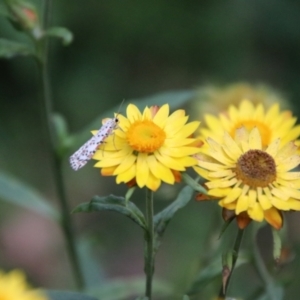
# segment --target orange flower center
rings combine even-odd
[[[244,120],[239,122],[232,128],[231,132],[231,136],[234,138],[236,130],[241,127],[245,127],[248,131],[249,132],[255,127],[257,127],[260,133],[262,141],[262,145],[263,147],[267,147],[270,143],[271,139],[271,132],[269,127],[265,124],[261,122],[254,120]]]
[[[276,179],[276,165],[274,159],[267,153],[263,151],[259,150],[249,150],[238,159],[237,165],[235,170],[237,178],[241,180],[244,184],[248,185],[253,188],[262,187],[266,187]]]
[[[131,125],[127,132],[126,138],[128,143],[135,151],[145,153],[153,153],[162,146],[166,138],[165,132],[158,126],[150,120],[145,120],[141,121],[137,121]]]

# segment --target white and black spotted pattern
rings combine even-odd
[[[72,168],[76,171],[81,168],[92,158],[96,151],[98,146],[102,144],[108,136],[112,134],[115,129],[117,129],[119,121],[117,117],[116,117],[112,119],[108,119],[93,137],[89,140],[73,154],[70,158],[70,163]]]

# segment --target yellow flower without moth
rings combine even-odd
[[[236,130],[242,126],[246,128],[249,132],[256,126],[260,132],[263,147],[266,147],[277,138],[280,138],[280,147],[283,147],[286,143],[296,140],[296,144],[300,146],[300,140],[297,140],[300,134],[300,125],[295,125],[297,120],[290,111],[280,111],[278,103],[274,104],[266,111],[264,107],[261,103],[255,106],[253,103],[248,100],[243,100],[238,107],[231,105],[226,112],[222,113],[218,117],[208,114],[205,115],[205,119],[207,128],[203,127],[200,130],[200,134],[203,139],[210,137],[219,143],[222,142],[224,130],[230,133],[231,137],[234,137]]]
[[[178,178],[178,172],[184,172],[187,167],[196,166],[197,160],[191,156],[199,152],[199,147],[191,145],[197,141],[190,137],[196,130],[201,122],[196,121],[187,123],[188,118],[185,114],[185,110],[178,110],[169,115],[169,105],[166,104],[161,107],[154,106],[149,108],[147,106],[142,113],[134,104],[129,104],[127,108],[127,117],[118,113],[119,125],[119,129],[115,130],[113,135],[109,136],[104,144],[100,146],[92,158],[99,161],[94,166],[100,168],[102,176],[116,176],[116,182],[119,183],[123,182],[129,184],[133,181],[141,188],[146,186],[153,191],[158,189],[162,181],[173,185]]]
[[[0,299],[17,300],[47,300],[48,298],[44,295],[40,291],[31,289],[29,285],[27,284],[26,279],[24,273],[18,270],[14,270],[7,273],[3,273],[5,272],[0,271]]]
[[[263,147],[263,139],[257,126],[249,132],[245,127],[240,127],[236,132],[233,139],[226,131],[220,144],[211,138],[207,138],[207,142],[208,146],[205,152],[197,155],[198,165],[195,169],[201,176],[208,180],[206,184],[208,191],[208,195],[219,198],[219,205],[228,210],[234,211],[236,216],[247,214],[250,219],[261,222],[265,219],[270,224],[277,229],[282,228],[282,218],[281,211],[300,210],[300,172],[291,171],[300,164],[300,157],[297,153],[297,146],[292,142],[287,143],[284,147],[279,148],[281,142],[279,138],[275,140],[266,148]]]

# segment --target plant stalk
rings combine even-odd
[[[226,298],[226,296],[229,284],[235,267],[238,257],[240,248],[242,241],[243,235],[245,230],[239,228],[237,234],[234,244],[232,258],[232,264],[230,272],[224,287],[222,283],[222,285],[220,289],[219,294],[218,300],[222,300]]]
[[[56,150],[56,140],[52,120],[52,101],[48,67],[48,55],[49,45],[48,38],[46,37],[40,40],[36,40],[36,45],[38,53],[38,64],[41,94],[40,101],[41,111],[44,129],[45,139],[47,143],[47,147],[49,150],[52,169],[54,176],[54,181],[56,186],[58,198],[60,203],[61,215],[61,225],[65,237],[67,249],[73,272],[76,285],[79,290],[83,289],[84,285],[84,282],[77,251],[75,243],[72,220],[70,216],[70,208],[68,204],[64,187],[62,167],[62,159]],[[50,21],[52,1],[50,0],[43,0],[43,27],[44,31],[48,28]]]
[[[147,188],[146,191],[146,213],[147,231],[145,234],[145,266],[144,270],[146,275],[146,283],[145,296],[148,297],[148,300],[152,300],[152,283],[154,271],[154,230],[153,217],[154,213],[153,206],[153,192]]]

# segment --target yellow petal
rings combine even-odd
[[[258,194],[258,200],[263,210],[266,210],[271,208],[272,206],[272,204],[270,200],[267,196],[262,194]]]
[[[138,120],[140,120],[142,119],[142,115],[138,108],[133,104],[129,104],[127,107],[127,112],[126,110],[128,120],[129,120],[131,124]]]
[[[126,183],[133,179],[136,175],[136,166],[135,163],[132,167],[121,173],[116,176],[116,181],[118,184],[122,182]]]
[[[159,126],[159,127],[164,128],[165,125],[169,115],[169,106],[168,104],[164,104],[158,111],[154,117],[153,120],[153,122]]]
[[[225,132],[224,135],[224,144],[223,148],[227,155],[231,158],[236,161],[242,154],[242,152],[241,150],[233,139],[229,134],[230,133]]]
[[[158,162],[154,156],[155,155],[149,155],[147,158],[147,163],[150,170],[154,177],[156,177],[162,180],[167,183],[172,184],[174,184],[175,180],[174,176],[170,169],[171,168],[168,168],[159,162]]]
[[[234,188],[230,191],[230,192],[223,200],[224,203],[227,204],[232,202],[238,199],[238,198],[241,194],[242,190],[241,188],[236,187]]]
[[[102,168],[103,167],[109,167],[118,165],[122,162],[128,158],[126,157],[117,157],[119,158],[115,158],[109,159],[111,158],[107,158],[104,160],[102,160],[96,163],[95,166],[96,167]],[[130,154],[129,158],[131,156]]]
[[[147,162],[147,158],[148,154],[144,153],[139,153],[137,157],[136,166],[136,179],[137,185],[141,188],[145,186],[147,182],[149,175],[149,168]]]
[[[212,189],[208,191],[208,195],[219,198],[227,196],[231,191],[233,189],[229,188],[214,188],[216,189]]]
[[[115,175],[117,175],[126,171],[134,165],[136,161],[136,156],[134,155],[130,155],[124,158],[123,156],[123,159],[117,168],[115,169],[114,174]]]
[[[288,171],[293,169],[299,165],[300,163],[300,156],[298,155],[293,155],[282,161],[280,165],[277,166],[277,170],[280,171]]]
[[[256,149],[260,150],[262,149],[262,145],[261,136],[259,131],[257,127],[256,127],[252,129],[249,135],[249,143],[250,149]]]
[[[205,170],[202,168],[195,166],[193,167],[196,172],[202,177],[206,179],[209,179],[209,172],[206,170]]]
[[[259,222],[263,221],[264,217],[264,213],[259,203],[256,202],[253,207],[249,208],[247,212],[248,212],[249,216],[254,220]]]
[[[177,132],[176,133],[176,137],[179,138],[186,138],[192,135],[196,130],[199,126],[200,124],[201,123],[197,121],[193,121],[185,125]],[[170,132],[166,132],[168,133],[168,137],[170,136],[169,133]]]
[[[242,195],[238,198],[236,207],[235,211],[236,215],[240,214],[242,212],[247,210],[249,206],[249,200],[247,195]]]
[[[161,180],[154,176],[153,175],[150,171],[149,174],[148,179],[146,185],[150,190],[155,191],[159,188],[161,184]]]
[[[271,107],[267,112],[265,118],[266,125],[267,124],[273,123],[273,121],[278,117],[279,113],[279,105],[280,104],[276,103],[275,104],[271,106]]]
[[[284,211],[290,210],[290,205],[288,201],[284,201],[276,197],[273,197],[269,200],[271,200],[273,206],[280,210],[286,210]]]
[[[176,147],[178,148],[166,147],[162,146],[159,151],[163,155],[167,155],[176,158],[176,157],[180,157],[192,155],[197,153],[201,150],[199,148],[193,147]]]
[[[280,213],[279,213],[277,209],[272,207],[273,208],[267,209],[269,210],[264,211],[264,217],[267,222],[273,227],[278,230],[282,227],[283,222],[282,221],[282,217]]]
[[[109,167],[107,168],[102,168],[101,171],[101,175],[104,176],[112,176],[116,167]]]
[[[267,147],[266,152],[273,157],[276,157],[279,147],[280,143],[280,139],[279,138],[275,140]]]
[[[160,154],[157,150],[154,154],[157,160],[163,164],[165,166],[171,169],[177,170],[179,171],[183,171],[186,169],[180,163],[180,162],[175,159],[165,155]]]
[[[256,190],[252,190],[250,189],[248,193],[249,199],[249,205],[250,207],[254,207],[257,202],[256,199],[257,201],[257,192]]]
[[[232,186],[236,184],[237,182],[237,178],[233,178],[229,180],[219,179],[221,180],[214,180],[206,183],[206,185],[209,189],[216,188],[224,188]]]
[[[209,171],[208,176],[213,179],[214,178],[219,178],[226,177],[230,178],[234,176],[236,176],[236,174],[232,172],[232,170],[228,169],[230,170],[220,170],[212,172],[210,172]]]
[[[291,210],[295,210],[299,211],[300,209],[300,201],[298,200],[292,199],[287,201]]]
[[[174,138],[168,137],[170,138],[165,139],[164,145],[167,147],[180,147],[191,144],[197,140],[193,138],[178,139],[177,137],[176,139]]]
[[[184,138],[181,136],[177,136],[177,134],[185,125],[189,117],[185,116],[174,120],[169,117],[164,128],[165,133],[166,131],[167,137],[168,138],[175,138],[173,137],[180,138]],[[183,137],[185,138],[189,136],[190,135],[187,135]]]
[[[218,118],[213,115],[207,114],[205,116],[205,122],[208,128],[209,127],[210,129],[221,128],[222,128],[221,124]]]

